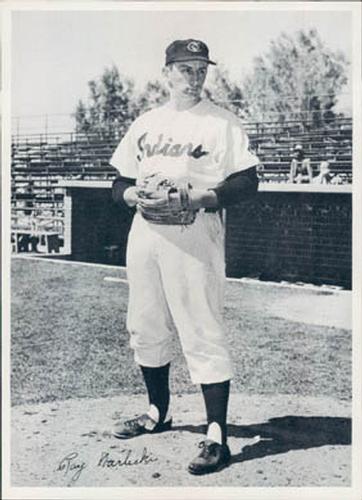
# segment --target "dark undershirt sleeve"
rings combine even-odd
[[[112,189],[112,198],[115,203],[123,209],[126,209],[129,213],[134,214],[135,208],[128,206],[124,199],[124,194],[125,190],[132,186],[136,185],[136,179],[127,177],[124,177],[120,175],[120,176],[116,178],[113,182]]]
[[[252,167],[246,170],[232,174],[216,187],[211,189],[216,193],[218,201],[218,208],[225,208],[243,201],[249,200],[255,196],[258,188],[258,179],[256,171],[256,167]],[[130,213],[134,213],[135,209],[128,206],[125,201],[123,196],[126,189],[136,184],[136,179],[125,177],[120,175],[113,181],[112,190],[112,196],[113,200],[116,204]]]
[[[216,187],[212,189],[216,193],[219,207],[225,208],[243,201],[247,201],[254,197],[258,189],[258,183],[259,183],[256,170],[256,165],[243,171],[237,172],[232,174]]]

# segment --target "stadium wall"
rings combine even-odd
[[[251,276],[270,281],[289,280],[320,284],[335,284],[350,288],[352,271],[352,200],[350,187],[278,185],[272,187],[267,185],[252,203],[236,206],[227,212],[226,252],[227,275],[236,277]]]
[[[350,288],[352,279],[352,199],[351,186],[285,185],[261,185],[255,201],[236,206],[226,212],[226,272],[229,277],[255,277],[263,280],[278,281],[283,280],[322,284],[331,284]],[[72,207],[67,213],[69,219],[66,223],[71,240],[69,244],[72,259],[82,261],[125,265],[127,237],[131,222],[130,217],[113,204],[109,181],[62,181],[67,190],[68,205]]]

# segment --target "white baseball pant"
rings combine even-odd
[[[224,238],[224,226],[218,214],[201,211],[192,225],[185,227],[179,226],[156,225],[145,221],[138,212],[134,218],[128,240],[127,255],[127,272],[129,283],[129,299],[127,325],[135,355],[135,361],[142,366],[155,367],[163,366],[172,360],[172,336],[177,330],[193,384],[224,382],[232,377],[231,361],[224,334],[222,317],[225,275]]]

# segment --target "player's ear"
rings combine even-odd
[[[172,82],[171,84],[170,74],[172,70],[172,64],[170,64],[168,65],[163,67],[162,72],[166,85],[169,89],[172,88]]]
[[[170,63],[169,65],[165,65],[162,69],[162,73],[165,78],[167,78],[168,77],[171,70],[171,66],[172,66]]]

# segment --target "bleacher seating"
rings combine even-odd
[[[291,124],[288,129],[283,123],[279,129],[276,123],[252,124],[246,124],[252,147],[258,155],[263,165],[259,175],[263,182],[284,182],[288,180],[292,149],[295,144],[302,144],[306,154],[311,160],[314,175],[316,175],[320,162],[328,159],[332,173],[339,174],[342,182],[352,183],[352,123],[350,118],[341,118],[335,124],[312,130],[301,123]]]
[[[59,179],[80,179],[84,180],[111,179],[115,177],[117,171],[109,165],[109,160],[119,140],[118,138],[105,138],[95,134],[80,134],[72,133],[61,135],[50,134],[44,135],[13,136],[12,145],[12,205],[13,213],[18,213],[27,209],[35,216],[53,217],[55,221],[64,216],[63,206],[64,192],[58,185]],[[307,155],[311,160],[314,176],[322,160],[328,160],[332,172],[340,175],[342,182],[352,183],[352,122],[350,118],[340,118],[333,123],[317,129],[312,129],[308,124],[296,121],[283,123],[269,122],[244,124],[249,136],[251,146],[260,159],[262,166],[258,169],[261,182],[288,182],[292,148],[298,143],[302,144]],[[29,194],[29,181],[32,185]]]

